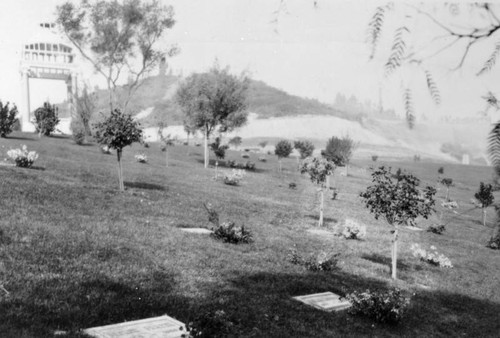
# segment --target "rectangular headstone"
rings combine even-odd
[[[340,299],[340,296],[335,294],[331,292],[324,292],[326,293],[321,293],[302,296],[294,297],[293,298],[306,304],[315,307],[315,308],[329,312],[334,311],[340,311],[348,308],[351,306],[350,302],[344,299]]]
[[[150,318],[105,326],[90,328],[84,330],[85,333],[96,338],[179,338],[184,331],[179,330],[181,327],[185,327],[183,323],[168,316],[164,315],[159,317]]]
[[[210,230],[205,228],[180,228],[180,230],[186,232],[190,233],[205,234],[209,234],[213,232],[213,231]]]

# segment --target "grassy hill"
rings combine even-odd
[[[349,336],[410,337],[498,337],[500,254],[483,246],[492,231],[480,224],[480,210],[470,208],[469,201],[480,182],[490,180],[491,168],[445,164],[445,176],[453,178],[454,183],[449,196],[460,204],[458,215],[437,205],[437,214],[428,220],[418,220],[418,226],[424,229],[441,215],[448,228],[443,235],[402,230],[400,235],[399,282],[391,282],[389,273],[391,234],[383,220],[376,221],[360,203],[358,194],[372,182],[366,168],[374,163],[355,160],[348,177],[337,175],[333,181],[340,193],[336,201],[326,200],[325,219],[328,230],[341,229],[345,219],[350,218],[367,225],[367,237],[361,241],[308,233],[317,223],[317,190],[308,179],[297,172],[295,159],[284,159],[284,173],[277,172],[277,160],[271,155],[266,163],[257,161],[258,153],[250,153],[250,160],[257,162],[257,171],[247,172],[240,186],[229,186],[214,178],[214,170],[203,170],[201,148],[178,146],[171,148],[169,168],[165,168],[164,157],[156,143],[145,149],[138,145],[125,149],[123,160],[126,192],[117,192],[116,156],[102,154],[96,145],[76,146],[68,137],[38,138],[33,134],[14,133],[10,139],[2,139],[1,159],[7,150],[22,143],[41,154],[34,170],[0,165],[0,282],[10,294],[0,293],[0,337],[53,337],[57,330],[60,337],[83,337],[79,329],[167,314],[185,323],[208,311],[223,310],[233,324],[238,337],[326,337]],[[397,326],[379,324],[363,317],[354,317],[345,312],[328,313],[303,305],[290,297],[328,291],[343,295],[347,292],[390,289],[396,286],[412,297],[409,310],[404,320]],[[220,213],[222,221],[232,220],[254,232],[254,243],[242,245],[225,244],[207,236],[185,233],[182,227],[209,227],[203,202],[210,202]],[[286,260],[292,248],[305,255],[326,251],[341,253],[338,269],[330,272],[312,272]],[[409,248],[413,242],[427,249],[432,245],[451,259],[454,269],[440,269],[414,258]],[[439,164],[405,162],[390,165],[409,169],[426,183],[435,185]],[[133,158],[136,153],[146,153],[149,164],[138,164]],[[242,161],[240,152],[229,151],[228,158]],[[487,223],[493,224],[493,213],[490,209]],[[297,189],[288,189],[291,182],[296,183]],[[443,198],[445,191],[441,188],[437,197]]]
[[[268,85],[261,81],[257,81],[251,80],[248,96],[248,104],[250,112],[258,114],[260,118],[264,118],[305,115],[321,115],[341,117],[350,120],[360,120],[360,114],[350,114],[337,109],[313,99],[307,99],[292,95]],[[148,117],[141,121],[144,127],[155,126],[161,121],[165,122],[170,125],[177,125],[182,124],[183,118],[182,113],[179,108],[172,99],[179,82],[181,78],[175,76],[168,75],[164,76],[147,77],[134,96],[129,106],[129,110],[134,114],[150,107],[154,107],[153,112]],[[108,106],[108,95],[107,90],[97,90],[98,102],[98,110],[102,111],[106,111]],[[118,88],[118,95],[125,95],[123,88]]]

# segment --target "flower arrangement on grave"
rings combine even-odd
[[[354,220],[350,219],[346,219],[342,233],[342,236],[347,239],[359,239],[357,240],[364,238],[366,235],[366,226],[360,224]]]
[[[286,259],[291,263],[296,265],[300,265],[304,266],[307,270],[312,271],[331,271],[338,268],[339,259],[340,253],[337,253],[322,251],[316,254],[316,253],[311,254],[308,256],[303,256],[298,253],[296,249],[290,251]]]
[[[421,248],[419,244],[413,243],[411,249],[413,256],[420,259],[420,260],[436,266],[448,268],[452,268],[453,266],[449,258],[437,252],[435,247],[431,246],[429,251],[424,250],[426,249]]]
[[[36,151],[28,151],[27,147],[26,145],[22,145],[21,149],[12,149],[7,152],[7,156],[12,160],[14,161],[17,167],[23,167],[28,168],[32,167],[33,163],[37,160],[39,155]]]
[[[210,236],[218,240],[220,240],[226,243],[238,244],[241,243],[251,243],[253,240],[253,236],[251,232],[247,230],[244,226],[238,226],[232,221],[219,223],[219,217],[218,212],[209,204],[203,204],[207,211],[209,219],[209,222],[213,224],[213,232]]]
[[[136,154],[135,157],[136,161],[140,163],[147,163],[148,161],[148,160],[147,156],[143,153],[141,154]]]
[[[244,171],[240,169],[233,169],[230,173],[226,172],[223,177],[223,182],[228,185],[234,185],[234,186],[238,185],[243,178],[244,176]]]

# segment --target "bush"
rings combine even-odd
[[[186,325],[186,333],[181,335],[182,338],[201,337],[225,337],[236,333],[235,330],[235,324],[231,321],[226,313],[222,310],[218,310],[214,312],[208,311],[201,315],[197,316],[194,320],[190,321]],[[183,330],[182,326],[180,330]]]
[[[438,174],[442,175],[443,173],[444,175],[444,167],[440,167],[438,170]]]
[[[245,169],[248,170],[252,171],[255,170],[256,164],[254,162],[248,161],[245,164]]]
[[[292,189],[296,189],[297,187],[296,183],[292,182],[290,183],[289,184],[289,188]]]
[[[378,155],[372,155],[371,158],[373,162],[376,162],[378,159]]]
[[[86,138],[84,129],[79,129],[75,131],[74,129],[72,132],[72,137],[76,144],[79,145],[83,145],[85,142],[85,138]]]
[[[12,149],[7,152],[7,156],[12,159],[15,163],[17,167],[21,167],[28,168],[32,167],[33,163],[38,159],[38,154],[34,151],[28,151],[27,146],[23,144],[21,149]]]
[[[229,166],[231,168],[235,168],[236,166],[236,162],[233,160],[227,160],[227,166]]]
[[[252,236],[251,232],[245,229],[243,225],[241,226],[236,226],[234,222],[224,222],[218,226],[215,226],[211,235],[214,238],[222,241],[226,243],[236,244],[243,243],[252,243]]]
[[[395,289],[387,292],[372,292],[368,290],[364,292],[353,292],[345,297],[351,302],[352,306],[349,311],[352,315],[362,315],[373,319],[381,323],[385,323],[396,324],[402,319],[410,303],[410,297],[405,297],[399,289]]]
[[[356,221],[350,219],[346,219],[344,227],[344,229],[342,232],[342,236],[347,239],[359,239],[357,240],[364,238],[366,235],[366,227],[357,223]]]
[[[308,141],[295,141],[294,144],[294,148],[298,150],[301,158],[302,159],[312,156],[313,153],[315,148],[312,142]]]
[[[15,104],[11,109],[8,102],[4,106],[0,100],[0,137],[4,138],[13,131],[16,123],[18,123],[18,120],[16,116],[18,112]]]
[[[58,117],[58,110],[56,106],[52,104],[51,106],[49,102],[45,102],[43,106],[35,110],[34,114],[35,118],[34,122],[36,131],[41,135],[48,136],[56,130],[56,126],[60,121]]]
[[[225,154],[226,150],[230,147],[227,145],[222,145],[221,143],[221,139],[220,137],[216,137],[213,143],[209,144],[211,149],[214,153],[218,160],[226,158],[225,157]]]
[[[240,156],[245,159],[249,159],[251,157],[247,154],[245,153]]]
[[[331,271],[337,269],[339,260],[340,253],[331,253],[321,252],[317,254],[312,254],[305,258],[302,256],[294,249],[288,254],[287,258],[290,263],[304,266],[307,270],[312,271]]]
[[[439,224],[432,224],[434,225],[430,225],[427,229],[427,233],[428,232],[434,233],[440,235],[446,230],[445,225]]]
[[[263,156],[259,156],[258,159],[260,162],[267,162],[267,158]]]
[[[293,149],[291,144],[289,141],[285,140],[280,140],[275,146],[275,155],[277,155],[279,159],[283,158],[287,158],[291,153]]]
[[[344,166],[348,165],[352,156],[355,147],[355,143],[349,136],[345,136],[341,138],[334,136],[329,139],[327,143],[326,148],[323,153],[325,158],[333,162],[337,166]]]

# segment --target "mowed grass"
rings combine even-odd
[[[491,168],[427,163],[387,163],[394,168],[401,167],[412,171],[426,183],[436,185],[438,167],[444,166],[445,176],[453,178],[455,185],[450,191],[451,198],[459,202],[461,216],[445,210],[444,217],[448,230],[441,236],[426,232],[400,231],[399,282],[390,280],[390,230],[382,220],[375,222],[357,195],[370,184],[369,166],[383,163],[354,161],[348,177],[339,175],[340,168],[332,182],[340,191],[337,201],[326,201],[325,221],[329,228],[340,228],[345,218],[352,218],[367,225],[368,233],[364,241],[348,241],[337,237],[312,235],[305,230],[315,227],[318,215],[317,191],[310,181],[298,173],[296,159],[285,159],[283,173],[279,173],[277,160],[268,154],[266,163],[257,161],[259,154],[249,154],[258,165],[256,172],[248,172],[240,186],[229,186],[213,179],[214,169],[204,170],[202,147],[169,147],[169,167],[165,168],[165,155],[155,143],[149,149],[136,144],[124,150],[125,193],[118,192],[116,155],[103,155],[96,145],[76,146],[70,138],[38,138],[31,134],[16,133],[12,138],[0,140],[0,159],[8,149],[25,144],[41,154],[34,170],[0,166],[0,282],[11,293],[8,297],[0,296],[0,337],[52,337],[57,330],[65,331],[68,336],[82,336],[80,329],[167,314],[186,323],[205,311],[224,310],[238,328],[238,337],[412,336],[448,336],[497,337],[500,331],[500,253],[484,247],[492,229],[481,227],[479,210],[471,210],[470,201],[480,182],[491,179]],[[293,296],[329,291],[341,294],[357,290],[386,290],[396,286],[412,296],[411,306],[404,320],[397,326],[384,325],[345,313],[326,313],[292,300]],[[219,211],[221,219],[243,224],[254,233],[254,243],[246,245],[223,244],[207,236],[181,232],[181,227],[210,227],[203,202],[210,202]],[[309,272],[305,268],[288,263],[286,257],[293,247],[305,255],[323,250],[342,253],[339,269],[332,272]],[[420,243],[426,250],[432,245],[451,259],[454,269],[441,269],[418,261],[410,252],[410,243]],[[150,160],[148,164],[136,163],[133,157],[144,152]],[[437,221],[437,215],[428,220],[418,220],[418,226],[424,228]],[[229,152],[228,158],[243,162],[240,152]],[[443,198],[446,190],[439,186],[438,197]],[[489,210],[488,223],[493,224],[493,210]],[[288,189],[291,182],[297,183],[297,189]]]

